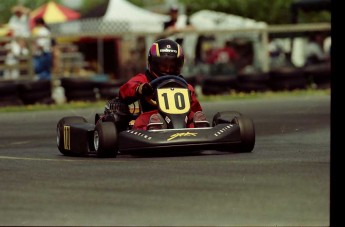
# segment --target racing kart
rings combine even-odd
[[[249,118],[238,112],[234,111],[219,112],[214,114],[211,125],[207,122],[206,127],[198,128],[186,128],[187,117],[191,109],[190,101],[191,97],[187,82],[183,78],[171,75],[167,75],[156,79],[150,82],[155,92],[154,97],[148,101],[153,105],[156,105],[159,113],[166,122],[166,129],[150,129],[148,124],[148,130],[139,130],[133,128],[133,123],[142,111],[140,103],[127,105],[122,102],[117,98],[108,102],[103,113],[96,113],[95,118],[93,123],[88,122],[83,116],[70,116],[64,117],[57,122],[57,147],[62,154],[68,156],[96,155],[98,157],[116,157],[119,153],[124,154],[138,154],[146,152],[159,151],[161,152],[214,150],[233,152],[251,152],[255,144],[255,131],[253,121]]]

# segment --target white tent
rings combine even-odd
[[[110,0],[105,14],[102,19],[102,20],[106,22],[119,21],[129,22],[129,30],[135,32],[161,32],[163,29],[163,22],[169,20],[169,16],[152,12],[139,7],[125,0]]]
[[[155,38],[155,33],[159,33],[163,31],[163,22],[169,20],[169,15],[155,13],[137,6],[125,0],[109,0],[108,6],[103,17],[97,18],[90,18],[78,20],[62,24],[59,28],[53,30],[61,34],[67,33],[74,34],[88,33],[93,34],[113,34],[142,33],[152,33],[151,35],[147,35],[145,40],[147,49],[151,45]],[[213,31],[225,29],[260,28],[267,26],[265,23],[242,17],[225,13],[207,10],[202,10],[192,14],[189,18],[191,23],[196,29],[196,31]],[[180,35],[184,37],[184,50],[187,58],[192,59],[194,58],[194,50],[198,35],[197,33],[182,33],[180,34],[176,34],[172,37]],[[225,35],[224,33],[217,38],[218,43],[224,43],[224,40],[236,36],[247,36],[254,38],[256,49],[260,48],[257,41],[259,37],[257,32],[250,34],[229,33]],[[185,24],[187,17],[186,15],[179,15],[177,24]],[[135,36],[126,36],[127,39],[135,38]],[[177,26],[182,28],[184,26]]]
[[[252,29],[259,28],[264,28],[268,25],[264,22],[259,22],[252,19],[246,18],[239,16],[216,11],[206,10],[201,10],[191,15],[190,18],[191,23],[199,30],[214,30],[231,29],[254,28]]]
[[[52,32],[58,34],[75,34],[86,33],[90,34],[119,33],[123,33],[132,32],[137,33],[144,32],[150,32],[154,33],[163,31],[163,22],[169,20],[169,16],[152,12],[139,7],[125,0],[109,0],[109,2],[104,16],[100,17],[80,19],[64,23],[52,24]]]
[[[260,33],[255,30],[265,28],[268,26],[266,22],[256,21],[252,19],[226,13],[208,10],[200,10],[190,16],[190,21],[193,26],[199,31],[235,30],[234,32],[224,33],[221,35],[217,36],[216,43],[219,47],[223,46],[226,40],[237,38],[246,38],[252,41],[254,46],[254,59],[255,65],[261,65],[262,54],[264,54],[264,50],[260,40]],[[235,31],[239,29],[251,29],[254,31],[248,32]]]

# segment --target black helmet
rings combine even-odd
[[[181,46],[176,42],[172,40],[168,39],[160,39],[153,43],[149,51],[148,58],[148,68],[150,72],[153,76],[158,77],[165,75],[179,75],[183,66],[184,62],[184,55]]]

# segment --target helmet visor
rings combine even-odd
[[[159,64],[157,64],[157,71],[162,74],[169,75],[178,75],[180,72],[180,68],[177,63],[176,61],[164,61]]]
[[[175,57],[165,56],[163,57],[157,58],[153,58],[152,61],[151,66],[154,72],[160,76],[163,75],[179,75],[183,64],[183,59],[176,59]]]

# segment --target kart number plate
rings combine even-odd
[[[173,114],[182,114],[187,113],[190,109],[190,103],[189,92],[187,88],[159,88],[161,89],[157,89],[158,103],[160,110],[166,113]]]

